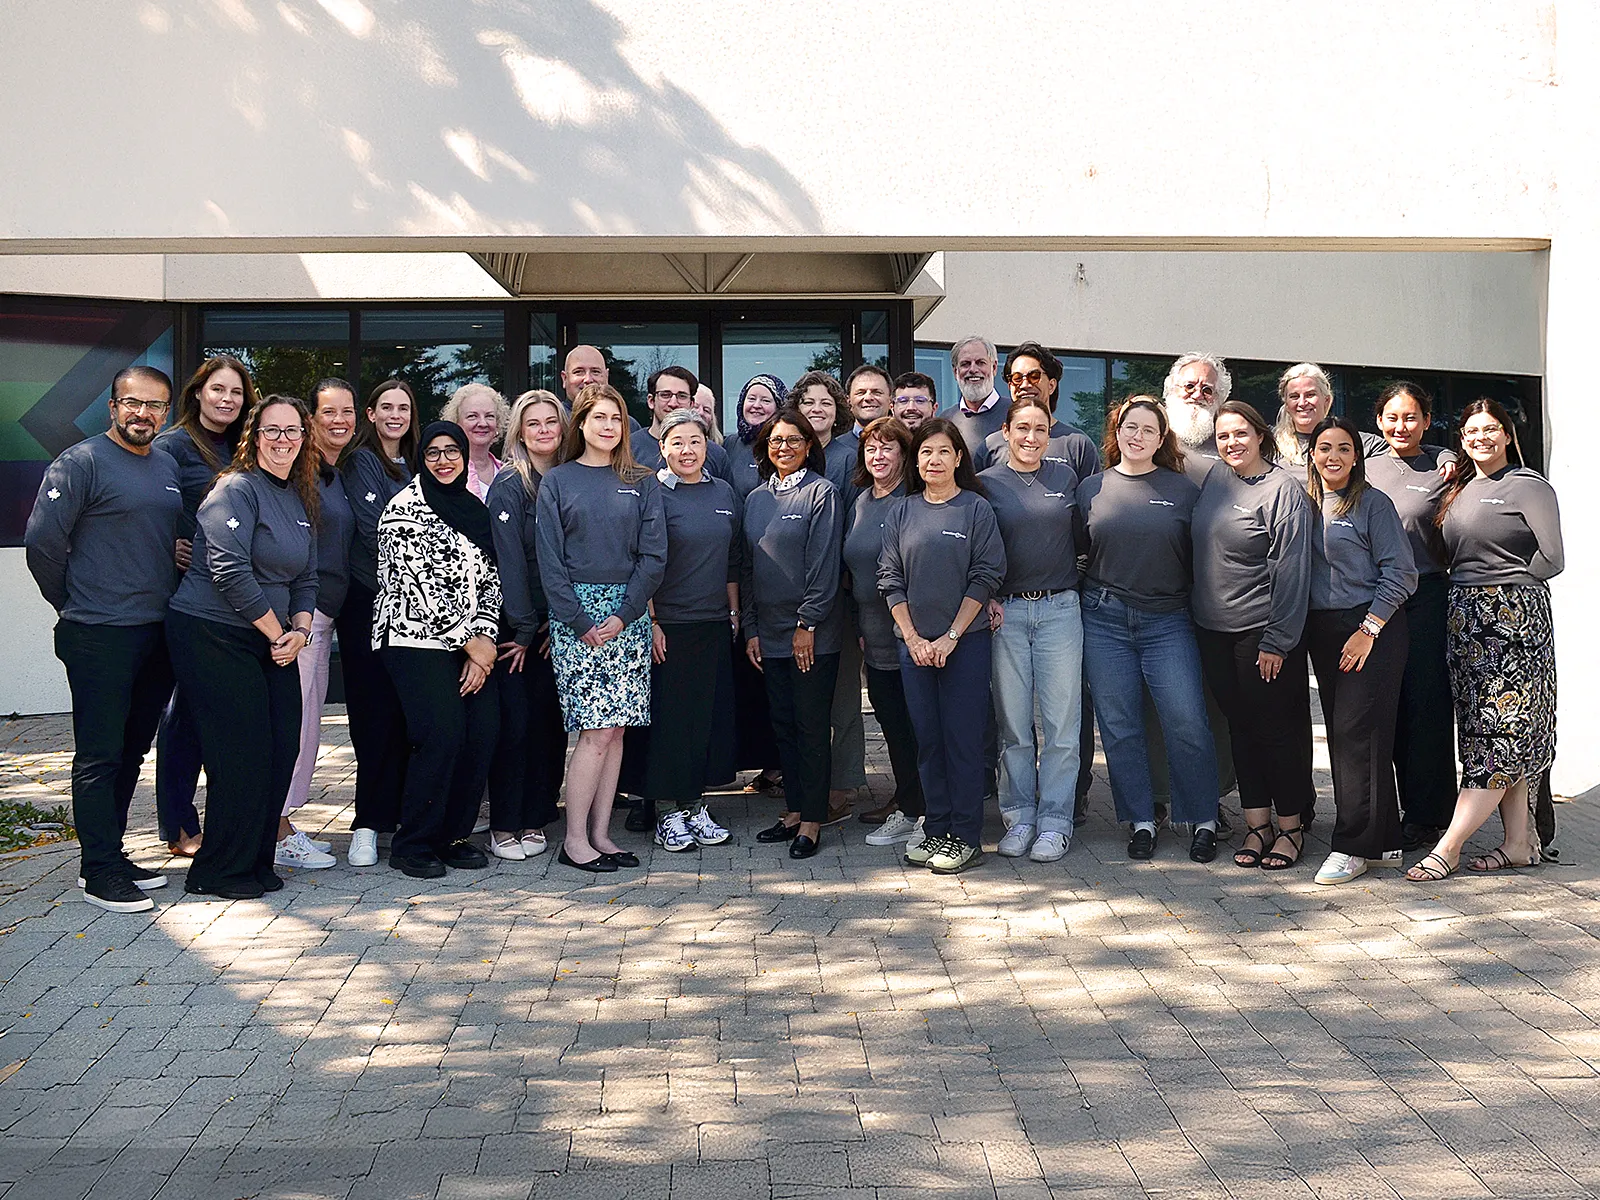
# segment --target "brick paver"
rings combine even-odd
[[[594,881],[543,858],[422,883],[381,867],[292,873],[285,891],[258,902],[201,901],[167,887],[154,914],[110,916],[80,902],[70,848],[0,860],[0,1199],[284,1197],[418,1198],[851,1198],[1352,1197],[1587,1196],[1600,1194],[1600,903],[1591,862],[1600,840],[1591,804],[1561,806],[1563,866],[1417,887],[1389,870],[1339,890],[1315,887],[1312,865],[1279,876],[1187,862],[1185,838],[1165,835],[1155,863],[1129,863],[1099,767],[1092,818],[1060,864],[989,859],[969,874],[945,879],[901,866],[894,850],[865,847],[858,822],[826,832],[822,854],[802,864],[753,841],[776,802],[730,794],[712,805],[736,836],[724,847],[670,856],[621,833],[645,867]],[[0,789],[55,802],[65,795],[71,732],[63,718],[10,721],[0,731]],[[346,848],[353,769],[341,712],[333,709],[306,824]],[[181,872],[154,838],[149,770],[135,806],[134,857]],[[884,793],[882,741],[872,739],[873,790]],[[1313,864],[1327,851],[1325,823],[1309,839]]]

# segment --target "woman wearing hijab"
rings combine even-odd
[[[399,693],[411,752],[401,802],[400,822],[391,845],[390,866],[415,878],[439,878],[450,868],[485,868],[488,856],[468,841],[489,771],[499,719],[494,675],[501,596],[488,510],[467,488],[466,467],[471,445],[461,426],[440,420],[425,427],[420,441],[422,469],[386,506],[378,526],[378,588],[371,639]]]

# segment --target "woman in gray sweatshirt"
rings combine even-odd
[[[1310,587],[1310,509],[1305,488],[1295,476],[1275,465],[1277,450],[1267,423],[1251,405],[1230,399],[1218,407],[1215,436],[1222,463],[1207,475],[1192,517],[1194,585],[1191,600],[1206,677],[1228,720],[1247,834],[1233,859],[1238,866],[1286,869],[1298,862],[1303,846],[1303,817],[1314,804],[1307,658],[1302,638]]]
[[[187,876],[186,891],[229,899],[257,898],[284,885],[273,869],[278,820],[298,753],[301,707],[298,671],[289,669],[310,641],[318,590],[316,523],[319,515],[318,453],[308,437],[309,414],[300,400],[274,395],[260,400],[248,413],[233,466],[223,472],[198,511],[192,559],[167,615],[168,644],[178,685],[190,699],[209,785],[202,843]]]
[[[1399,862],[1401,835],[1393,756],[1395,719],[1408,653],[1408,628],[1404,606],[1418,579],[1409,541],[1392,501],[1366,481],[1360,432],[1345,417],[1332,417],[1323,419],[1311,433],[1309,486],[1316,517],[1311,543],[1312,571],[1306,642],[1317,675],[1333,774],[1336,810],[1331,853],[1315,877],[1318,884],[1343,884],[1364,874],[1371,860]]]
[[[1442,879],[1457,868],[1464,843],[1498,806],[1505,830],[1502,845],[1470,861],[1469,868],[1482,873],[1538,864],[1542,850],[1531,808],[1542,776],[1555,756],[1556,665],[1548,583],[1565,565],[1556,493],[1542,476],[1523,465],[1511,418],[1499,403],[1481,398],[1468,405],[1461,422],[1461,440],[1466,461],[1441,500],[1439,524],[1450,567],[1448,654],[1456,712],[1462,777],[1453,820],[1434,849],[1407,874],[1415,882]]]

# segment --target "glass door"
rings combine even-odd
[[[683,366],[700,377],[700,325],[696,322],[593,322],[579,321],[574,326],[573,344],[588,344],[601,350],[609,369],[609,384],[622,394],[632,415],[641,425],[650,426],[652,418],[646,400],[648,379],[651,374],[667,366]]]
[[[724,394],[719,397],[719,416],[724,432],[731,433],[735,427],[734,408],[743,385],[756,374],[774,374],[788,386],[809,370],[825,370],[843,379],[845,332],[848,318],[783,321],[728,319],[721,324],[721,372]]]

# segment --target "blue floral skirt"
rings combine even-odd
[[[551,654],[566,731],[650,725],[651,675],[651,620],[644,614],[598,649],[583,643],[566,624],[553,620],[550,625]],[[617,612],[626,596],[626,584],[577,584],[574,589],[586,612],[599,623]]]
[[[1447,654],[1455,703],[1463,788],[1503,789],[1527,777],[1530,806],[1535,802],[1542,773],[1552,765],[1556,747],[1556,665],[1549,591],[1543,585],[1475,586],[1453,585],[1448,594]]]

